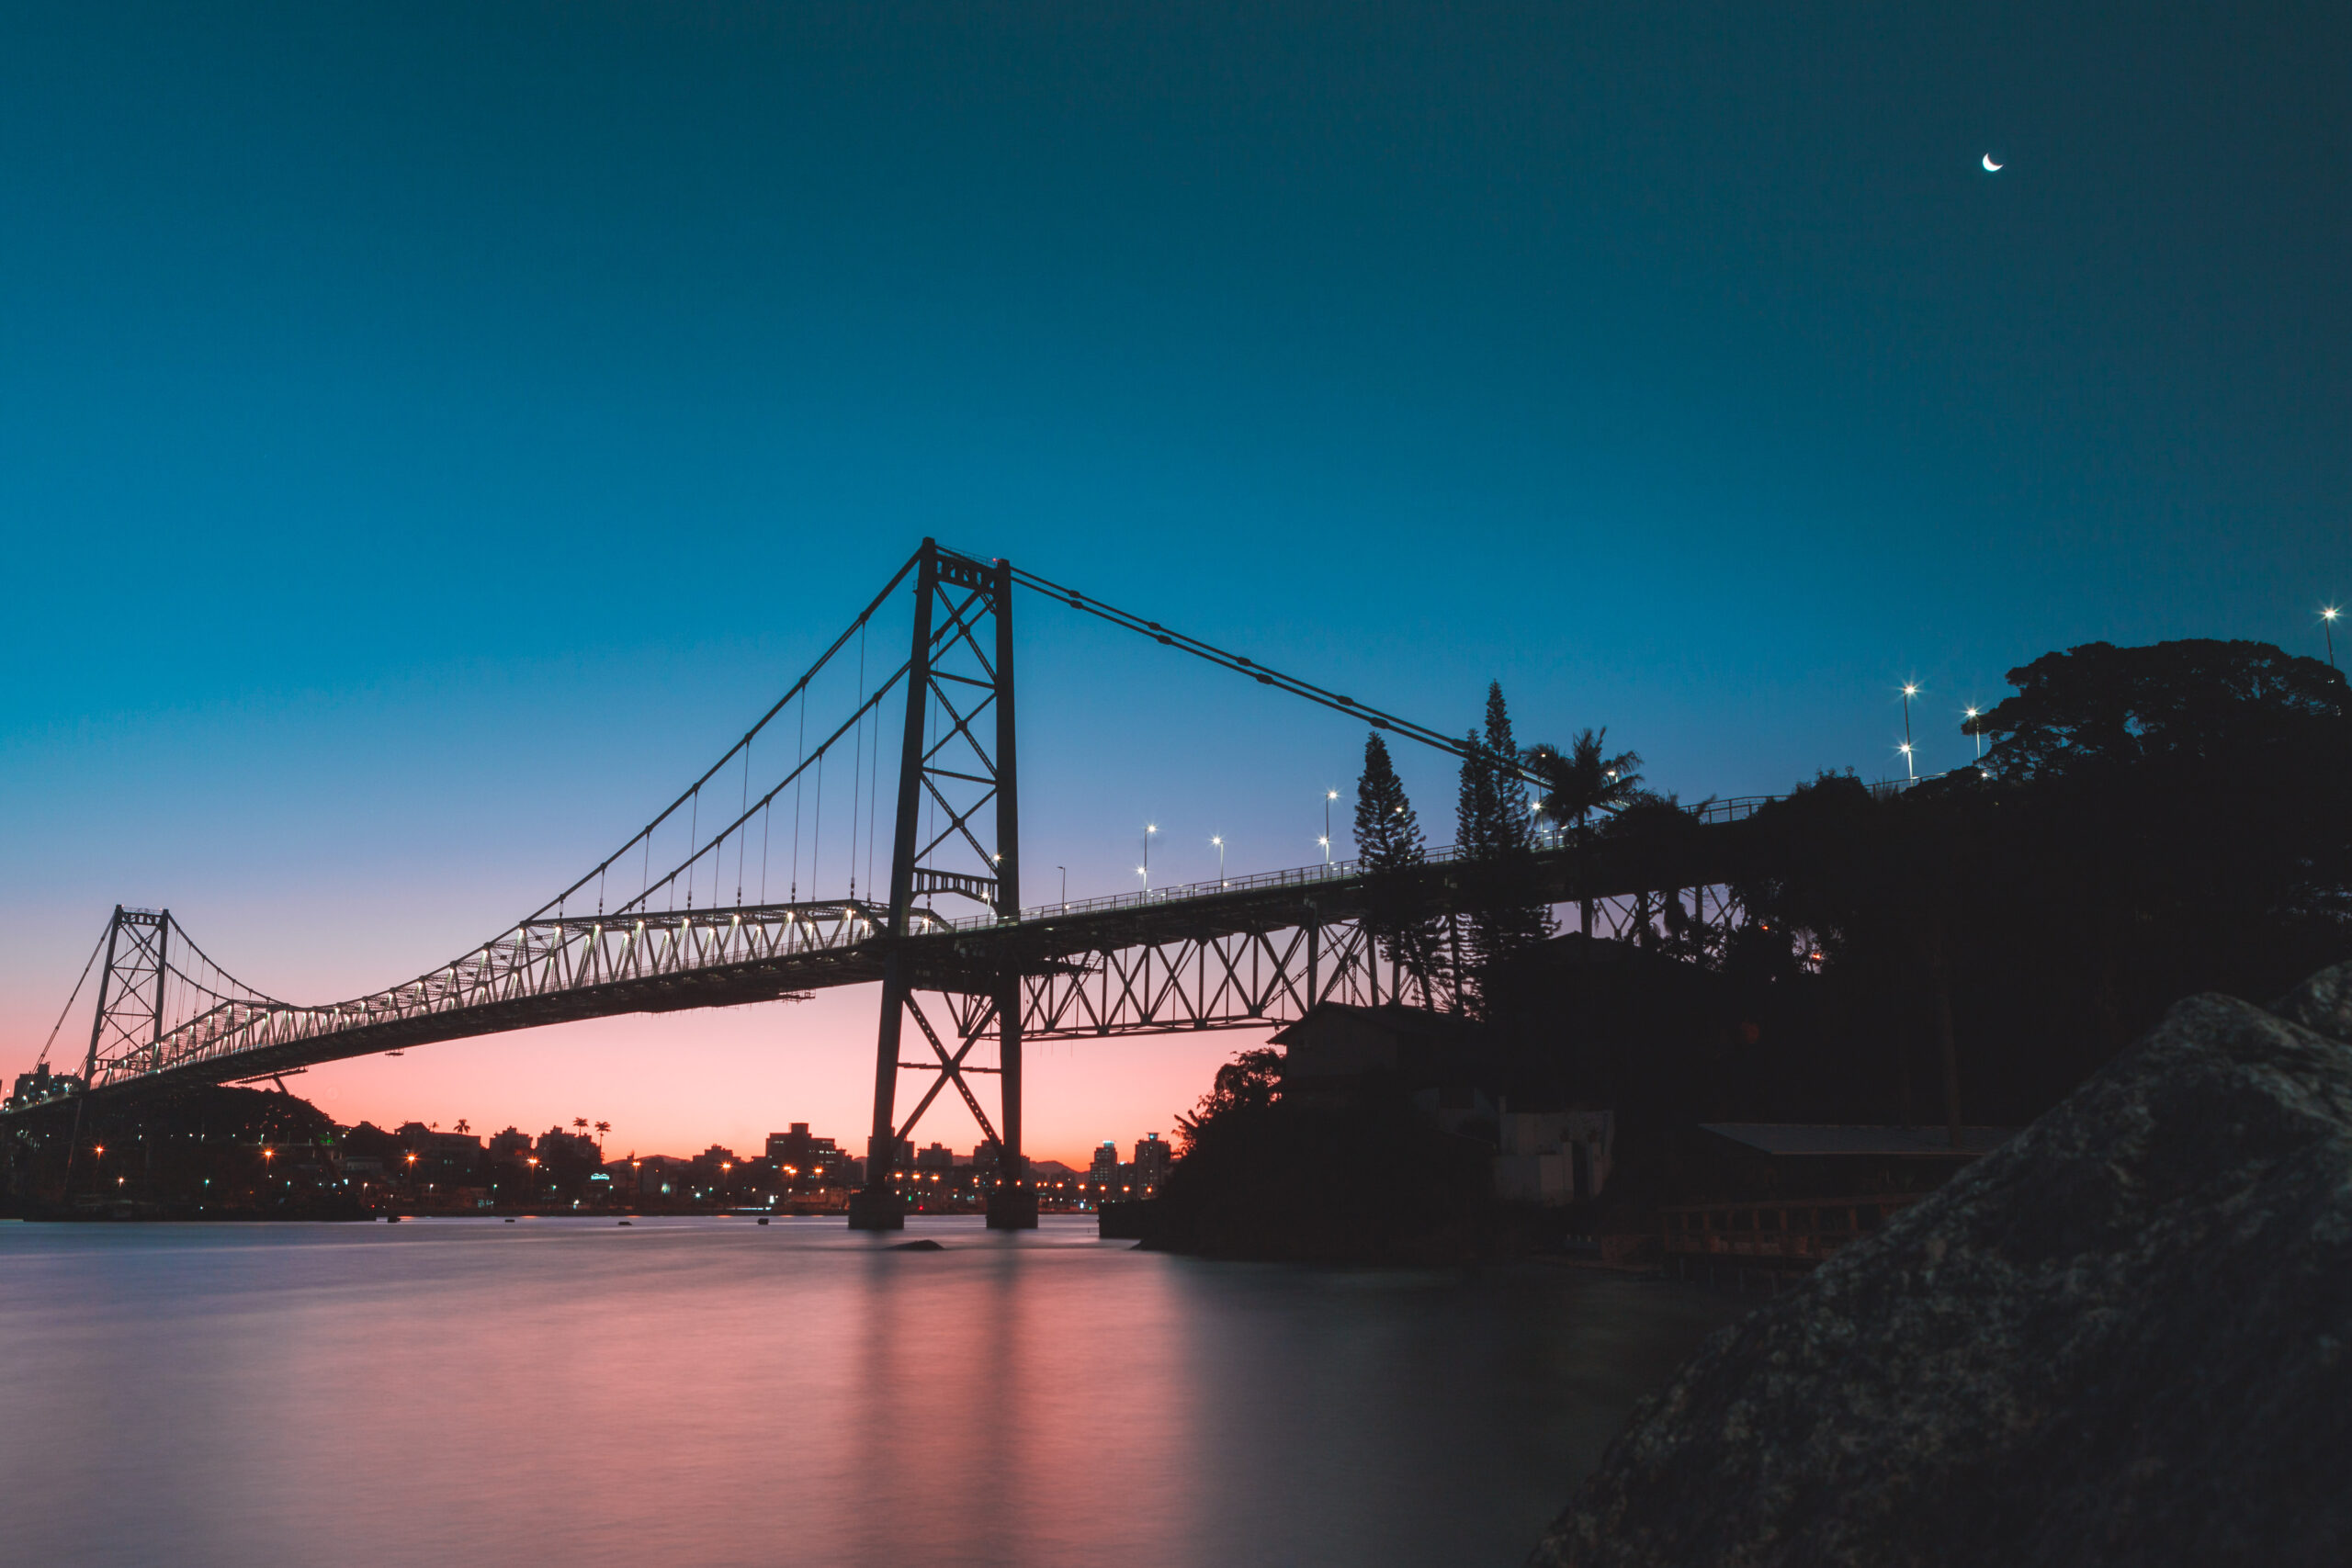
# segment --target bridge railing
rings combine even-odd
[[[1228,894],[1347,880],[1363,874],[1361,862],[1352,859],[1087,898],[1024,907],[1019,918],[1023,923],[1115,910],[1136,909]],[[1713,825],[1746,819],[1765,805],[1783,797],[1766,795],[1712,800],[1683,809],[1700,822]],[[1006,923],[991,913],[982,913],[942,921],[956,931],[987,930]],[[1423,863],[1444,865],[1471,858],[1460,845],[1447,845],[1426,851]],[[1545,827],[1537,830],[1535,846],[1540,852],[1565,848],[1568,830]]]

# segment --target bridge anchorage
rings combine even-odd
[[[849,1210],[854,1228],[899,1229],[905,1208],[890,1179],[914,1127],[951,1087],[1000,1152],[987,1223],[1001,1229],[1035,1226],[1037,1202],[1023,1157],[1023,1050],[1027,1042],[1281,1026],[1319,1003],[1457,1005],[1444,975],[1415,975],[1366,932],[1373,897],[1391,890],[1347,861],[1076,902],[1022,906],[1012,603],[1016,587],[1386,731],[1466,759],[1473,745],[1150,622],[1008,564],[959,555],[927,539],[824,654],[725,755],[640,830],[532,915],[462,955],[388,990],[329,1006],[292,1005],[246,985],[210,962],[169,912],[118,908],[99,945],[105,956],[83,1076],[67,1091],[115,1096],[181,1084],[272,1081],[316,1063],[585,1018],[790,999],[827,987],[881,984],[867,1180]],[[1534,885],[1547,899],[1596,910],[1592,934],[1645,939],[1658,931],[1668,900],[1719,931],[1740,918],[1729,886],[1741,859],[1745,801],[1711,806],[1668,848],[1555,842],[1535,852]],[[1482,886],[1475,866],[1442,848],[1412,873],[1419,906],[1443,919],[1472,908]],[[879,679],[869,677],[870,632],[887,608],[911,612],[908,659]],[[887,886],[859,892],[885,808],[883,738],[898,718]],[[830,728],[808,723],[818,690],[849,682],[848,716]],[[901,1118],[901,1076],[929,1078]],[[996,1080],[992,1118],[974,1080]],[[725,824],[702,833],[705,807]]]

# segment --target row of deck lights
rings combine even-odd
[[[1337,789],[1329,789],[1324,794],[1324,832],[1317,840],[1323,852],[1324,864],[1328,867],[1331,864],[1332,828],[1330,818],[1330,805],[1340,797]],[[1149,870],[1149,852],[1152,840],[1158,831],[1157,824],[1147,824],[1142,840],[1142,863],[1136,869],[1146,895],[1150,891]],[[1218,852],[1218,884],[1221,888],[1226,885],[1226,841],[1221,835],[1213,835],[1209,841]],[[1062,874],[1062,904],[1067,907],[1067,867],[1057,866]]]

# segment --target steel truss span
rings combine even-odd
[[[1346,863],[1025,911],[1019,920],[955,922],[919,908],[897,944],[880,940],[886,910],[876,904],[833,901],[717,911],[534,920],[419,978],[368,997],[318,1008],[197,990],[205,1004],[181,1022],[153,1031],[153,982],[133,976],[108,998],[92,1087],[119,1088],[144,1080],[230,1081],[391,1049],[583,1019],[795,998],[818,989],[880,981],[885,945],[902,948],[912,988],[946,993],[958,1003],[956,1032],[976,1036],[962,1002],[986,1001],[992,1039],[995,977],[1009,964],[1022,977],[1021,1034],[1056,1040],[1273,1026],[1295,1020],[1318,1000],[1452,1006],[1442,977],[1427,986],[1385,957],[1374,963],[1359,919],[1372,881]],[[1627,940],[1655,932],[1664,894],[1618,890],[1596,897],[1596,933]],[[124,910],[121,952],[198,951],[168,912]],[[1685,883],[1699,916],[1718,930],[1739,916],[1727,886]],[[1462,908],[1443,850],[1433,854],[1426,901],[1441,918]],[[1539,853],[1546,896],[1574,903],[1572,854]]]
[[[240,981],[205,957],[168,911],[118,908],[108,925],[82,1086],[97,1094],[177,1083],[243,1081],[405,1046],[597,1017],[795,998],[826,987],[881,983],[868,1187],[852,1209],[852,1224],[889,1227],[899,1223],[888,1179],[898,1146],[940,1094],[952,1088],[1002,1152],[1007,1189],[991,1198],[990,1224],[1035,1224],[1035,1199],[1022,1177],[1022,1043],[1280,1025],[1325,1000],[1454,1005],[1439,976],[1415,976],[1375,950],[1363,924],[1375,894],[1449,923],[1468,911],[1489,874],[1445,850],[1379,884],[1346,862],[1051,907],[1021,904],[1013,621],[1017,588],[1408,740],[1516,773],[1522,764],[1012,567],[955,553],[927,539],[786,693],[679,796],[548,903],[493,939],[400,986],[327,1007],[288,1004]],[[1517,895],[1575,907],[1592,933],[1690,943],[1692,931],[1728,931],[1752,799],[1697,807],[1687,830],[1646,850],[1588,837],[1537,849]],[[910,1068],[933,1077],[909,1114],[898,1115],[898,1079]],[[906,658],[894,660],[882,617],[910,610]],[[884,817],[889,819],[888,885],[875,885]],[[997,1081],[995,1118],[973,1088],[975,1076]],[[967,900],[961,919],[932,907],[938,898]],[[971,1060],[985,1040],[997,1060]]]

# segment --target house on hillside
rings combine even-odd
[[[1371,1007],[1326,1001],[1316,1004],[1306,1015],[1272,1036],[1272,1043],[1283,1048],[1283,1095],[1299,1099],[1335,1098],[1378,1082],[1414,1090],[1438,1089],[1441,1102],[1461,1101],[1483,1091],[1473,1088],[1488,1078],[1488,1043],[1484,1027],[1455,1015],[1394,1003]]]
[[[1493,1166],[1498,1198],[1555,1207],[1599,1199],[1606,1185],[1612,1163],[1616,1118],[1611,1111],[1512,1111],[1506,1109],[1499,1118],[1500,1143]]]

